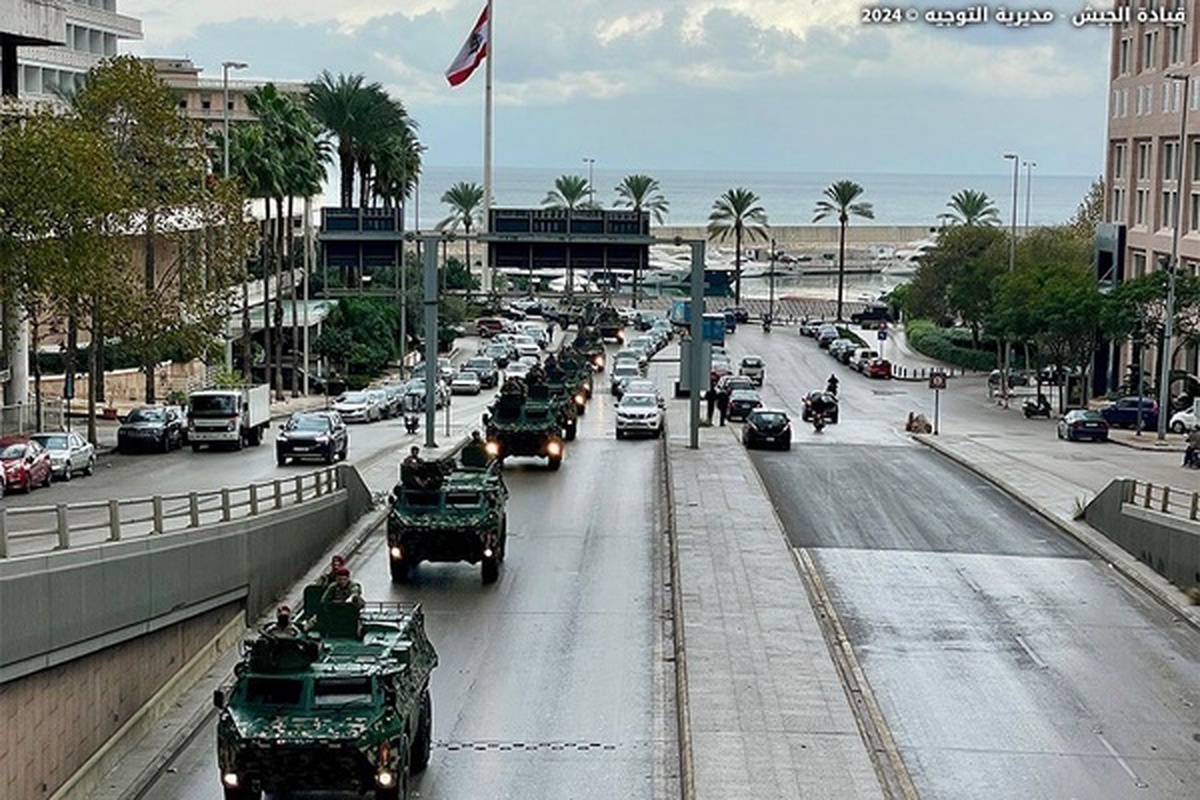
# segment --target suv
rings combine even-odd
[[[493,358],[486,356],[476,356],[469,359],[462,365],[463,369],[473,372],[479,377],[480,385],[484,388],[495,388],[498,384],[498,372],[496,363]]]
[[[495,317],[484,317],[476,320],[476,330],[478,335],[482,338],[489,338],[497,333],[512,331],[512,324],[507,320]]]
[[[290,458],[295,461],[307,458],[320,459],[331,465],[336,459],[345,460],[348,453],[348,432],[345,424],[337,412],[329,411],[294,412],[280,427],[280,432],[276,440],[276,461],[279,466],[284,466]]]
[[[1158,403],[1150,397],[1127,396],[1119,399],[1099,411],[1109,426],[1115,427],[1134,428],[1137,424],[1139,401],[1141,405],[1141,421],[1143,429],[1153,429],[1157,427],[1158,417]]]
[[[762,358],[754,355],[742,357],[739,367],[739,374],[750,378],[756,386],[762,386],[765,372],[765,366]]]
[[[863,329],[886,327],[887,324],[893,321],[891,314],[887,306],[876,305],[867,307],[861,311],[852,313],[850,319],[852,323],[860,325]]]
[[[141,449],[164,452],[183,446],[186,435],[186,421],[184,416],[176,406],[141,406],[134,409],[122,419],[117,434],[117,452],[125,454]]]

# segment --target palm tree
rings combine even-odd
[[[473,228],[480,220],[484,191],[482,187],[474,183],[459,182],[450,187],[439,199],[450,207],[450,214],[445,218],[436,224],[435,228],[440,231],[445,230],[456,231],[461,225],[467,238],[465,241],[466,267],[469,273],[471,266],[470,236]]]
[[[351,207],[353,202],[353,183],[360,140],[369,133],[370,108],[377,102],[377,95],[384,91],[379,83],[366,84],[364,75],[340,75],[335,79],[326,69],[308,88],[307,106],[312,115],[332,137],[336,138],[340,178],[340,202],[343,207]]]
[[[963,189],[953,195],[946,205],[953,211],[943,216],[952,224],[967,225],[995,226],[999,224],[1000,218],[998,210],[986,193],[969,189]]]
[[[410,120],[402,103],[391,98],[380,88],[372,87],[369,93],[369,100],[361,115],[362,129],[356,136],[355,156],[359,177],[360,206],[368,207],[372,196],[380,196],[373,186],[378,164],[387,150],[395,149],[394,139],[406,136],[415,141],[415,123]]]
[[[741,187],[728,190],[713,202],[706,231],[710,239],[725,241],[732,232],[735,239],[735,304],[741,304],[740,288],[743,240],[748,237],[752,240],[761,237],[764,241],[768,239],[767,227],[768,223],[766,211],[759,205],[760,198],[750,190]]]
[[[555,188],[549,192],[542,202],[543,206],[549,208],[572,210],[581,209],[590,207],[588,200],[590,189],[587,179],[581,176],[567,175],[562,175],[555,180]]]
[[[617,198],[615,205],[619,207],[629,207],[636,212],[648,211],[658,224],[662,224],[670,204],[661,193],[660,186],[657,180],[649,176],[641,174],[632,174],[625,177],[620,185],[615,187]],[[639,262],[633,273],[632,300],[633,307],[637,308],[638,292],[638,273],[646,266],[641,263],[642,251],[639,249]]]
[[[836,320],[842,322],[844,282],[846,229],[851,215],[868,219],[874,219],[872,203],[857,201],[864,190],[862,186],[850,180],[841,180],[830,185],[823,191],[826,199],[818,201],[815,210],[813,222],[817,222],[831,216],[836,216],[840,225],[839,236],[838,288]]]

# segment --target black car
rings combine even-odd
[[[164,452],[184,446],[186,434],[186,420],[181,410],[174,406],[142,406],[134,409],[122,419],[117,435],[117,452],[122,453],[130,453],[140,450]]]
[[[1059,420],[1057,426],[1057,434],[1059,439],[1065,439],[1069,441],[1077,441],[1083,439],[1090,439],[1094,441],[1107,441],[1109,433],[1109,424],[1099,412],[1087,409],[1074,409],[1066,412]]]
[[[741,324],[745,324],[749,322],[750,316],[748,309],[739,306],[724,309],[724,313],[732,315],[736,323]]]
[[[748,448],[760,446],[778,447],[789,451],[791,443],[791,429],[790,420],[785,411],[777,409],[755,408],[746,418],[746,423],[743,428],[742,437],[743,444]]]
[[[729,397],[726,416],[730,420],[744,420],[755,409],[761,407],[762,401],[758,393],[754,390],[738,389],[731,392]]]
[[[276,440],[276,461],[279,466],[285,465],[289,459],[300,460],[307,458],[323,460],[327,464],[331,464],[337,459],[345,460],[348,452],[348,436],[347,427],[337,412],[329,411],[294,412],[283,425]]]
[[[802,421],[811,421],[814,403],[824,408],[826,424],[834,424],[838,423],[839,413],[838,400],[836,395],[822,390],[814,390],[804,396],[803,400]]]
[[[480,385],[484,388],[496,388],[499,375],[496,362],[493,358],[485,356],[475,356],[464,363],[461,368],[474,372],[479,377]]]

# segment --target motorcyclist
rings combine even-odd
[[[826,390],[827,392],[836,396],[839,382],[837,377],[832,373],[828,380]]]
[[[1200,427],[1196,427],[1187,435],[1187,448],[1184,455],[1183,467],[1200,468]]]
[[[763,315],[762,322],[762,327],[764,332],[770,332],[772,325],[772,316],[768,313]]]

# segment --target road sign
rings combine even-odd
[[[946,374],[938,369],[930,373],[929,378],[929,388],[936,390],[942,390],[946,388]]]
[[[882,328],[877,331],[877,339],[884,342],[888,338],[887,334],[887,330],[884,328]]]

